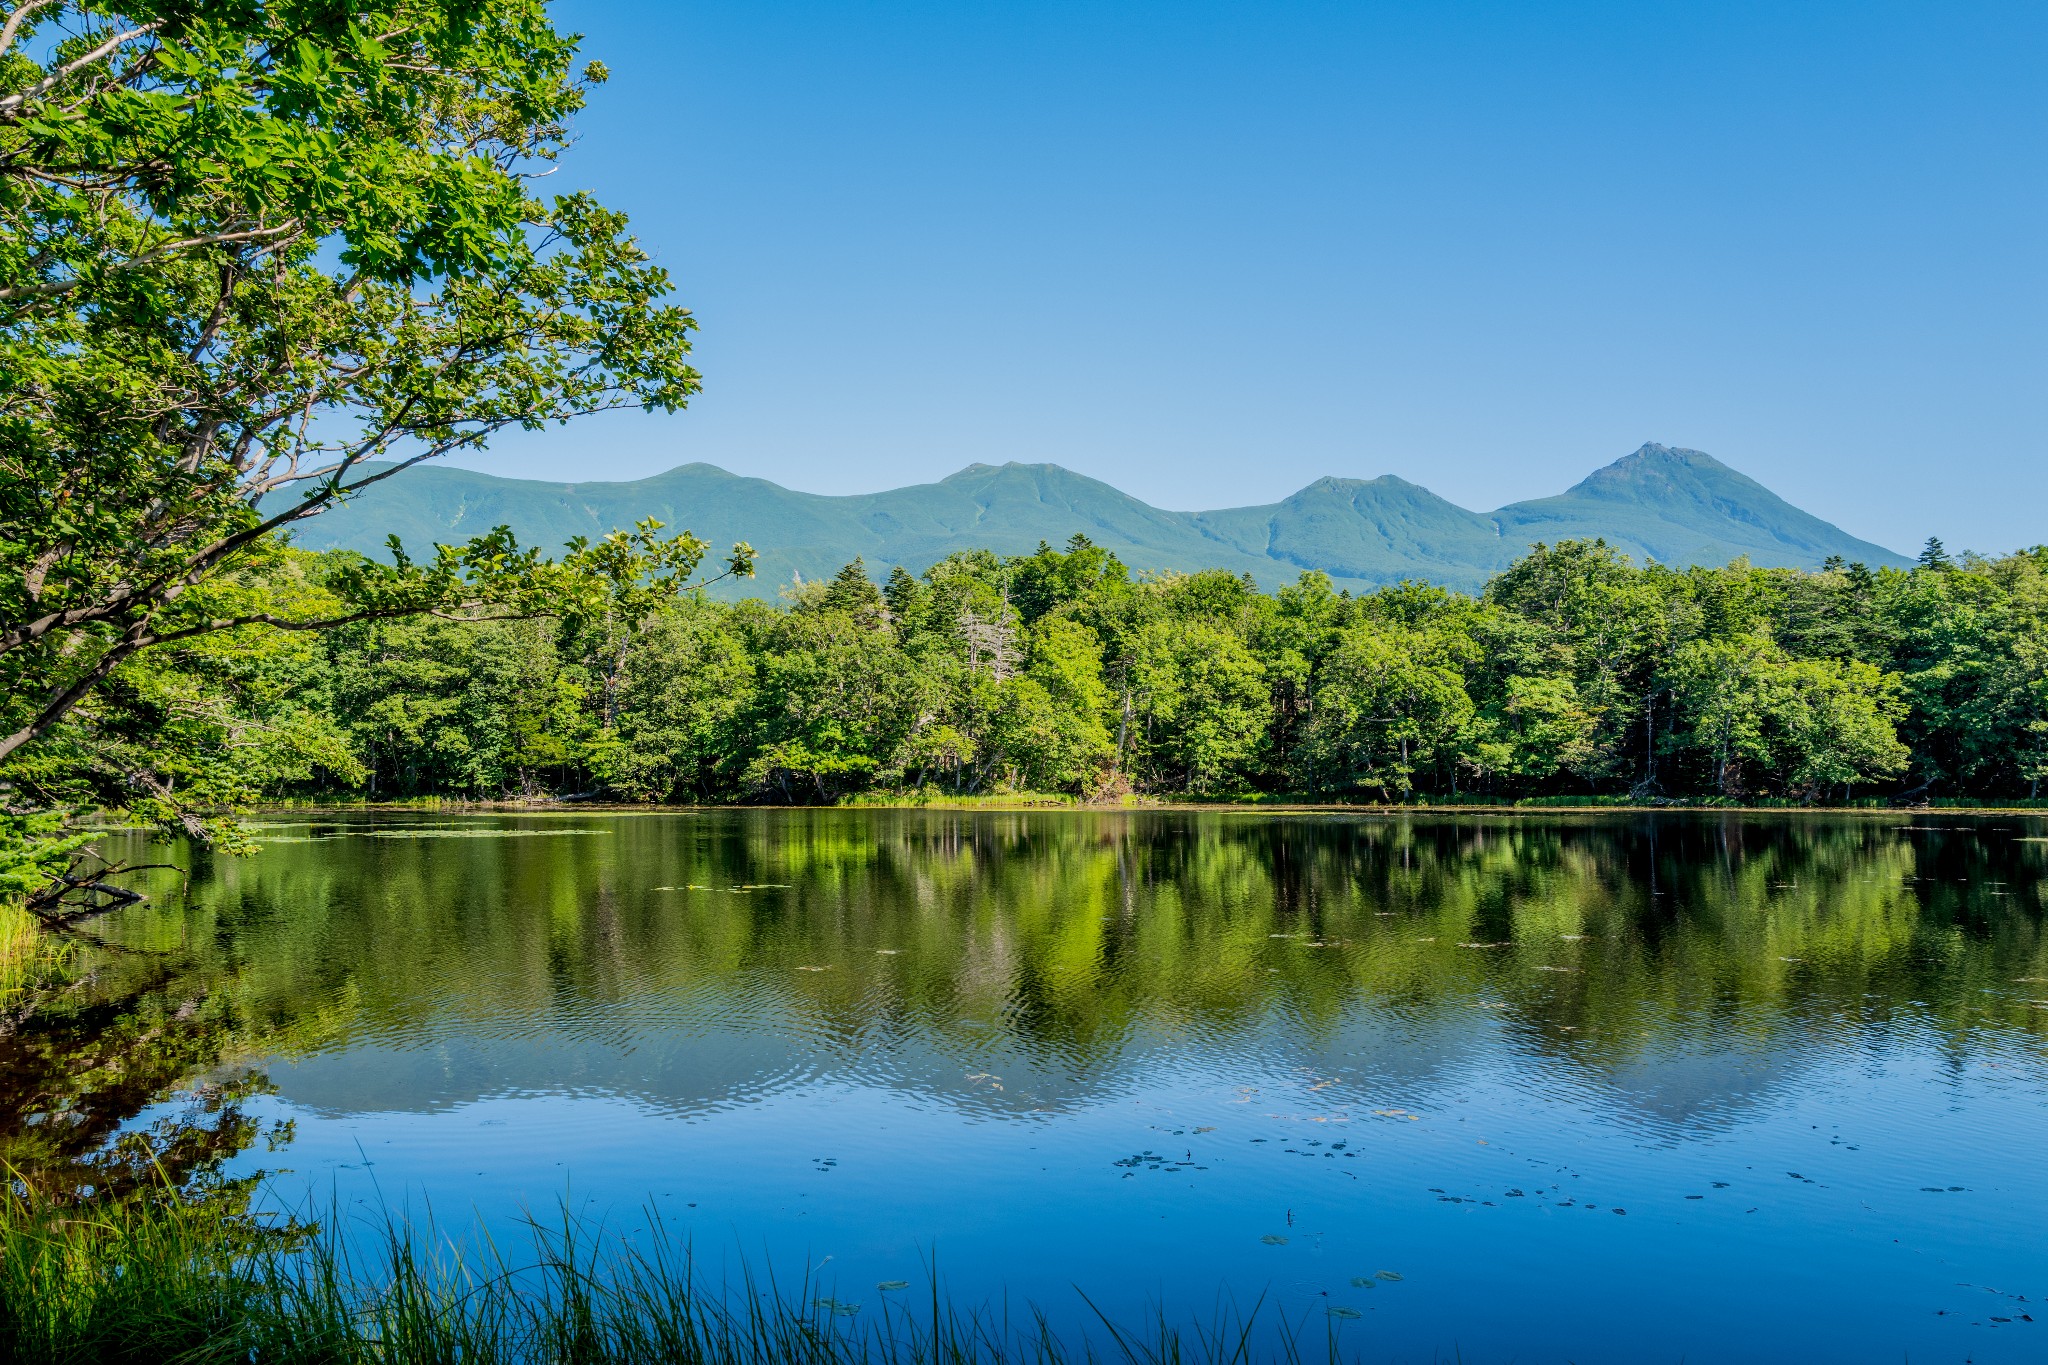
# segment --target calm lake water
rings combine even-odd
[[[877,1313],[894,1279],[921,1293],[932,1261],[956,1300],[1039,1304],[1070,1329],[1091,1320],[1076,1286],[1110,1315],[1210,1316],[1221,1296],[1273,1309],[1373,1361],[2040,1361],[2048,1353],[2048,820],[1945,815],[1409,818],[1328,814],[719,811],[700,814],[339,818],[265,826],[259,857],[202,861],[188,887],[106,925],[111,937],[170,954],[184,991],[230,1024],[213,1076],[263,1073],[275,1089],[249,1102],[268,1132],[234,1167],[273,1172],[270,1199],[426,1208],[450,1226],[570,1205],[631,1233],[651,1209],[709,1265],[747,1259]]]

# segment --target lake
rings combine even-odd
[[[104,920],[113,973],[147,973],[162,1021],[210,1021],[202,1078],[244,1087],[180,1094],[127,1119],[132,1130],[231,1108],[248,1137],[230,1172],[270,1172],[266,1199],[431,1212],[448,1227],[570,1208],[643,1238],[650,1212],[707,1267],[767,1266],[871,1315],[936,1272],[956,1301],[1038,1305],[1075,1333],[1093,1314],[1207,1319],[1230,1300],[1374,1361],[2048,1360],[2048,819],[1947,814],[1428,816],[1237,811],[763,811],[319,817],[263,825],[255,858],[176,857],[193,875],[155,874],[156,905]]]

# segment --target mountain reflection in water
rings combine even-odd
[[[431,1192],[444,1216],[450,1203],[675,1200],[694,1239],[834,1262],[871,1283],[935,1247],[957,1291],[1051,1299],[1076,1282],[1105,1302],[1211,1302],[1220,1283],[1248,1301],[1270,1285],[1290,1313],[1353,1305],[1389,1357],[1458,1348],[1474,1359],[1728,1359],[1758,1331],[1802,1358],[2040,1358],[2048,1339],[1962,1282],[2044,1297],[2048,1036],[2048,822],[2033,817],[1700,815],[1395,817],[1320,813],[712,811],[692,814],[335,818],[266,826],[260,857],[209,861],[106,929],[137,949],[106,972],[164,970],[230,1025],[210,1075],[267,1074],[277,1093],[250,1101],[266,1122],[295,1121],[296,1142],[242,1163],[294,1170],[272,1186],[361,1197]],[[1736,1318],[1701,1319],[1701,1294],[1743,1306]],[[1371,1279],[1384,1258],[1404,1260],[1400,1283]]]

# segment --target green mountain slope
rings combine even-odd
[[[1507,539],[1549,542],[1598,534],[1634,556],[1674,564],[1723,562],[1738,552],[1763,565],[1814,565],[1833,554],[1874,565],[1904,563],[1902,559],[1789,504],[1768,489],[1703,452],[1651,444],[1594,473],[1563,495],[1508,506],[1493,514]]]
[[[972,465],[936,483],[844,497],[809,494],[694,463],[639,481],[565,484],[505,479],[456,468],[424,467],[395,477],[299,529],[297,543],[311,549],[350,548],[377,554],[391,533],[416,550],[509,524],[525,542],[554,547],[575,534],[594,537],[650,516],[720,545],[747,539],[761,552],[758,578],[732,591],[771,596],[795,576],[825,577],[858,554],[878,573],[897,563],[918,571],[955,550],[981,547],[1018,554],[1081,532],[1141,570],[1225,568],[1272,586],[1314,567],[1346,586],[1361,589],[1414,576],[1472,591],[1537,541],[1602,535],[1635,557],[1676,564],[1721,563],[1742,554],[1763,565],[1812,566],[1832,554],[1876,565],[1906,562],[1786,503],[1767,489],[1700,452],[1648,445],[1554,497],[1475,514],[1399,478],[1320,480],[1276,505],[1191,513],[1160,510],[1095,480],[1049,464]]]
[[[1369,481],[1324,478],[1275,505],[1193,514],[1193,523],[1225,544],[1278,562],[1290,574],[1316,567],[1339,579],[1378,584],[1416,577],[1470,590],[1512,559],[1491,522],[1405,480],[1386,475]]]

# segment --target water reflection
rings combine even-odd
[[[134,948],[176,948],[182,990],[222,1001],[237,1047],[295,1061],[293,1099],[320,1109],[452,1107],[495,1093],[593,1089],[676,1111],[718,1108],[830,1074],[1000,1114],[1026,1114],[1086,1103],[1175,1058],[1240,1052],[1393,1088],[1420,1086],[1461,1063],[1476,1039],[1503,1037],[1547,1083],[1598,1085],[1646,1126],[1715,1123],[1797,1074],[1801,1057],[1905,1013],[1960,1046],[1985,1028],[2037,1034],[2048,1021],[2048,958],[2041,932],[2047,849],[2036,822],[1884,818],[1364,819],[1321,815],[777,813],[316,822],[272,829],[260,858],[210,865],[168,913],[140,912],[114,927]],[[1001,1089],[959,1079],[995,1064]]]
[[[327,818],[268,826],[260,857],[206,862],[103,927],[114,942],[78,1006],[39,1033],[0,1038],[0,1155],[99,1180],[118,1131],[164,1146],[191,1127],[189,1170],[225,1181],[269,1169],[348,1202],[430,1191],[442,1207],[547,1207],[569,1181],[597,1207],[654,1198],[698,1237],[832,1263],[865,1280],[910,1278],[935,1244],[968,1292],[1042,1300],[1080,1282],[1124,1308],[1185,1289],[1197,1310],[1219,1283],[1319,1314],[1328,1305],[1367,1315],[1392,1356],[1601,1360],[1741,1358],[1745,1332],[1768,1330],[1786,1358],[2031,1358],[1962,1332],[2006,1327],[1964,1294],[2047,1294],[2048,1179],[2025,1156],[2048,1140],[2048,821],[2020,818],[1653,816],[1407,818],[1219,812],[1017,813],[722,811],[693,814]],[[1701,1300],[1743,1304],[1742,1314],[1700,1317]]]

